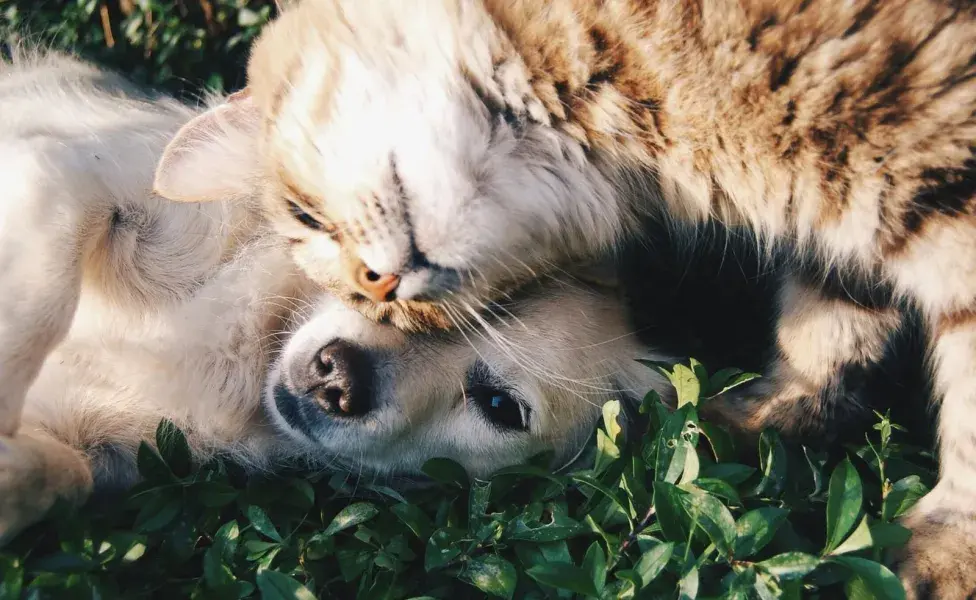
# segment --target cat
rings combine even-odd
[[[231,191],[261,196],[279,233],[292,241],[292,256],[316,282],[342,282],[349,291],[343,298],[366,314],[408,330],[462,326],[527,280],[601,253],[640,234],[641,215],[663,213],[695,223],[711,219],[752,229],[759,246],[789,239],[801,257],[820,259],[820,269],[803,269],[779,294],[778,360],[762,394],[736,399],[742,427],[753,430],[802,405],[846,370],[876,360],[899,314],[889,302],[863,304],[880,283],[891,288],[890,296],[917,304],[930,330],[936,391],[940,399],[940,483],[906,520],[915,533],[898,568],[911,596],[963,597],[976,591],[976,489],[976,218],[972,213],[976,177],[976,6],[951,0],[707,0],[420,0],[406,4],[368,0],[305,0],[294,3],[259,37],[248,65],[248,90],[237,105],[220,107],[257,132],[248,151],[256,161],[221,162],[205,118],[177,135],[156,176],[157,191],[175,200],[202,200]],[[190,163],[226,169],[230,187],[189,185],[185,173]],[[855,281],[863,294],[821,280]]]

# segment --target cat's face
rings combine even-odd
[[[240,181],[244,193],[260,193],[272,226],[291,242],[293,257],[308,275],[369,316],[407,330],[450,327],[542,273],[589,257],[622,229],[623,219],[577,145],[545,124],[546,114],[513,64],[508,81],[499,79],[506,72],[491,62],[501,55],[479,3],[427,0],[402,11],[387,2],[312,0],[288,11],[265,31],[253,52],[249,70],[249,97],[216,108],[233,127],[240,123],[256,140],[248,151],[254,158],[240,158],[244,150],[214,143],[213,119],[184,135],[176,155],[204,170],[238,169],[238,175],[212,179]],[[164,195],[192,200],[227,197],[229,189],[189,195],[165,182],[159,188]],[[520,111],[512,111],[510,95],[525,93]],[[236,153],[236,159],[222,160],[214,152]]]

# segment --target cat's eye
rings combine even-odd
[[[476,385],[469,388],[465,394],[469,402],[476,407],[491,424],[502,429],[518,431],[527,431],[529,427],[529,408],[513,397],[508,391],[489,385]]]
[[[295,219],[307,228],[318,231],[323,229],[323,224],[307,213],[297,204],[289,200],[287,204],[289,212]]]

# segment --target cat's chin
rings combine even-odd
[[[410,300],[398,300],[390,302],[376,303],[356,293],[347,293],[339,295],[343,302],[367,318],[379,324],[387,324],[407,333],[426,333],[434,331],[453,329],[455,325],[441,304],[433,302]]]

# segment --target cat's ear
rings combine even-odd
[[[188,202],[204,202],[250,195],[254,192],[260,166],[258,151],[259,111],[253,99],[246,89],[229,96],[221,103],[194,118],[182,127],[166,147],[155,174],[154,191],[161,196],[175,201]]]
[[[597,286],[607,288],[618,288],[620,285],[618,264],[612,256],[604,256],[604,257],[590,261],[573,265],[569,270],[570,274],[584,282]]]

